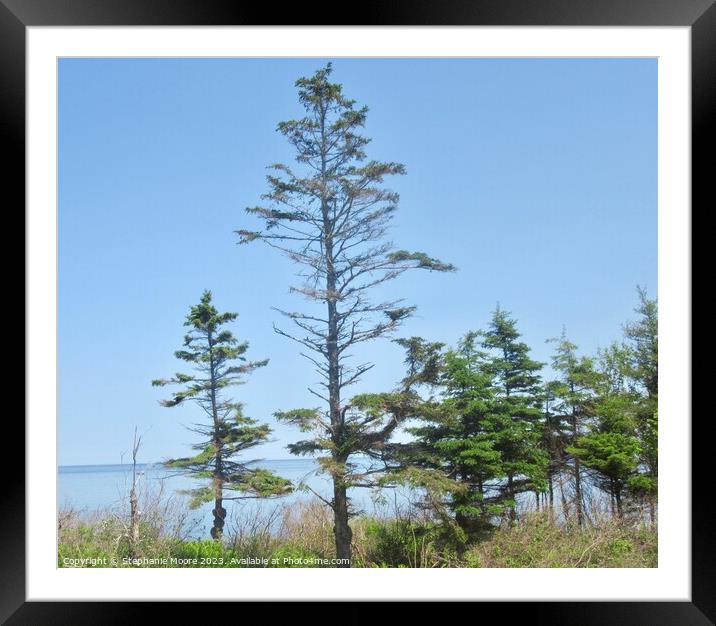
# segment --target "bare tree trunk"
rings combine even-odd
[[[560,492],[562,512],[565,521],[569,520],[570,513],[570,509],[568,500],[564,491],[564,481],[562,476],[560,475],[558,481]]]
[[[216,478],[214,482],[215,501],[215,505],[212,511],[214,519],[212,528],[210,532],[212,539],[220,540],[223,534],[223,528],[225,524],[226,510],[223,506],[223,491],[221,481]]]
[[[343,415],[340,403],[340,378],[339,359],[337,343],[338,339],[338,314],[335,300],[328,298],[328,338],[327,345],[328,361],[329,407],[333,441],[337,447],[343,446]],[[349,524],[349,516],[347,490],[345,483],[345,464],[347,459],[334,454],[334,460],[338,466],[334,469],[333,479],[334,487],[333,509],[334,513],[334,534],[336,549],[336,558],[344,561],[339,567],[350,567],[352,533]],[[332,270],[332,263],[329,262],[328,287],[329,294],[335,288],[335,280]],[[330,259],[333,251],[328,244],[327,249],[327,254]]]
[[[141,441],[141,437],[137,438],[137,430],[135,426],[132,453],[132,485],[130,493],[130,545],[131,553],[133,558],[137,557],[140,534],[140,513],[138,507],[138,503],[136,473],[136,465],[138,452]]]
[[[583,505],[581,483],[581,465],[578,458],[574,457],[575,498],[575,502],[577,517],[577,522],[579,526],[583,526]],[[572,414],[572,441],[576,443],[578,436],[577,416],[573,409]],[[572,392],[574,392],[574,386],[572,385]]]
[[[577,522],[579,526],[583,526],[583,505],[581,483],[581,469],[579,460],[575,457],[574,461],[575,477],[575,502],[577,518]]]
[[[336,464],[333,475],[334,494],[333,501],[334,523],[334,535],[336,550],[336,558],[344,561],[339,567],[350,567],[352,533],[349,524],[349,515],[347,489],[345,482],[345,464],[347,460],[334,454],[334,460]],[[343,442],[343,434],[342,413],[340,407],[338,359],[337,350],[331,347],[337,345],[329,340],[329,395],[330,411],[333,439],[337,446],[341,446]],[[335,303],[329,303],[329,312],[332,307],[335,316]]]
[[[220,423],[217,405],[216,394],[216,373],[213,348],[214,344],[214,338],[210,329],[207,334],[207,339],[209,347],[210,363],[211,395],[211,407],[214,426],[214,439],[213,443],[216,448],[216,459],[215,463],[213,484],[215,503],[212,513],[214,519],[212,528],[210,532],[212,539],[219,541],[222,537],[226,514],[226,510],[223,506],[223,475],[222,452],[223,441],[220,436]]]
[[[617,516],[620,520],[623,516],[623,513],[621,495],[621,491],[618,487],[615,491],[615,499],[617,511]]]
[[[333,500],[334,524],[334,535],[336,550],[336,558],[342,560],[338,567],[350,567],[352,533],[349,524],[349,515],[347,489],[345,482],[345,464],[347,459],[334,454],[333,458],[336,464],[333,475],[334,495]],[[329,406],[333,440],[337,447],[341,446],[343,442],[343,416],[340,405],[340,387],[337,345],[337,331],[336,324],[337,316],[335,302],[329,301],[328,305],[329,313],[329,335],[328,346],[329,368]]]
[[[508,498],[514,502],[509,508],[509,519],[510,525],[514,525],[516,521],[516,507],[514,503],[515,494],[514,491],[513,475],[509,473],[508,478]]]
[[[334,477],[334,534],[336,549],[336,558],[341,560],[336,567],[350,567],[352,532],[348,523],[349,517],[347,491],[345,485]]]

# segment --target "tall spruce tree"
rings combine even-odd
[[[188,475],[210,481],[210,485],[189,490],[194,508],[214,499],[212,538],[221,539],[227,510],[223,507],[224,500],[231,500],[281,495],[290,491],[290,482],[266,470],[249,466],[248,462],[237,458],[243,452],[267,440],[271,430],[267,424],[260,424],[243,414],[242,404],[226,397],[227,387],[242,384],[244,376],[267,364],[268,360],[250,362],[243,356],[248,348],[248,342],[238,342],[226,325],[236,319],[237,313],[220,313],[212,304],[212,293],[204,290],[199,304],[192,306],[184,324],[189,330],[184,338],[183,348],[175,352],[175,357],[194,366],[191,374],[177,373],[171,378],[152,380],[152,386],[178,385],[182,388],[160,403],[167,408],[193,402],[209,420],[196,424],[189,429],[205,438],[192,447],[199,452],[195,456],[170,460],[167,465],[181,470]]]
[[[584,435],[590,419],[594,414],[594,390],[597,376],[592,358],[577,355],[577,346],[568,340],[564,328],[560,337],[550,340],[556,343],[556,349],[552,361],[553,370],[558,374],[558,378],[550,383],[550,389],[554,395],[552,406],[552,419],[555,428],[554,437],[559,444],[558,449],[563,451],[564,455],[557,465],[568,470],[574,486],[574,502],[577,524],[581,526],[584,522],[584,503],[583,472],[580,457],[568,453],[569,447],[575,445],[580,436]]]
[[[390,418],[386,428],[357,429],[346,421],[351,408],[344,400],[344,390],[373,366],[369,363],[350,365],[350,347],[388,335],[415,310],[399,300],[376,302],[369,297],[374,288],[394,279],[408,269],[417,268],[445,272],[455,268],[423,253],[395,250],[385,238],[387,228],[398,206],[398,194],[381,186],[386,177],[406,173],[403,164],[366,160],[365,148],[370,140],[361,133],[368,111],[343,95],[342,85],[329,81],[332,70],[330,63],[310,77],[296,80],[299,100],[306,112],[305,117],[279,123],[278,130],[294,148],[297,165],[275,164],[267,177],[269,190],[263,197],[266,205],[246,209],[263,222],[262,230],[238,230],[240,244],[259,240],[280,251],[301,268],[302,283],[291,290],[322,306],[324,311],[280,311],[298,328],[295,334],[276,327],[277,332],[301,344],[320,375],[322,390],[311,389],[325,404],[326,408],[282,412],[279,416],[298,423],[301,428],[314,432],[314,438],[291,447],[298,454],[318,453],[333,482],[333,497],[328,502],[334,514],[334,532],[337,558],[348,564],[351,554],[350,510],[347,489],[355,482],[349,461],[354,452],[364,451],[395,430]]]
[[[530,349],[526,343],[521,342],[516,320],[498,306],[483,336],[482,346],[488,353],[488,362],[486,366],[493,376],[495,387],[495,411],[499,434],[494,447],[500,451],[505,479],[502,489],[505,501],[509,504],[507,511],[511,524],[516,520],[516,498],[519,493],[530,491],[544,491],[546,487],[545,477],[549,459],[540,446],[543,432],[543,392],[539,373],[543,365],[529,357]]]

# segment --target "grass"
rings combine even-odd
[[[582,528],[570,523],[556,523],[545,514],[526,514],[516,526],[497,528],[483,540],[472,543],[462,543],[434,521],[398,513],[395,517],[358,517],[353,519],[353,567],[427,567],[537,568],[570,567],[629,568],[657,567],[657,527],[605,519]],[[318,502],[306,502],[290,507],[278,507],[267,513],[256,513],[229,524],[222,542],[192,539],[179,535],[176,523],[169,524],[158,514],[147,515],[141,523],[139,544],[131,546],[127,524],[122,515],[106,512],[89,518],[69,511],[60,514],[58,555],[58,567],[330,567],[334,552],[330,512]]]
[[[574,524],[558,525],[550,521],[549,516],[536,514],[530,516],[520,524],[512,528],[498,528],[488,540],[471,547],[464,556],[467,567],[504,568],[650,568],[658,566],[657,542],[657,528],[643,525],[636,525],[610,520],[595,526],[580,528]]]

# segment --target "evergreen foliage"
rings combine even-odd
[[[166,407],[173,407],[193,402],[207,418],[204,422],[195,424],[189,429],[202,436],[202,440],[192,447],[198,452],[194,456],[169,460],[166,464],[195,477],[210,480],[210,485],[189,490],[192,506],[197,507],[214,499],[212,538],[217,539],[222,535],[226,511],[223,506],[223,500],[253,497],[267,497],[285,494],[290,490],[290,482],[268,471],[250,465],[238,455],[267,440],[271,431],[267,424],[261,424],[243,414],[243,405],[226,397],[227,388],[242,384],[246,375],[267,364],[268,360],[250,362],[246,360],[247,342],[239,342],[225,326],[237,318],[237,313],[220,313],[212,304],[212,293],[204,290],[199,304],[192,306],[184,324],[189,330],[185,336],[182,349],[175,352],[175,357],[191,365],[193,369],[192,374],[178,373],[168,379],[158,379],[151,381],[153,386],[177,385],[181,388],[160,404]]]
[[[585,491],[601,490],[610,496],[615,516],[622,517],[625,496],[637,503],[646,499],[652,510],[657,490],[650,459],[656,448],[656,410],[648,390],[649,375],[655,372],[653,356],[655,310],[640,291],[641,320],[625,327],[626,342],[601,351],[596,359],[578,354],[576,345],[569,341],[565,331],[555,341],[556,347],[551,364],[555,377],[543,384],[539,374],[543,364],[531,359],[529,346],[521,341],[516,320],[498,306],[486,331],[467,333],[453,349],[415,337],[397,340],[407,351],[405,384],[413,394],[413,420],[407,430],[414,438],[409,442],[389,446],[394,468],[384,482],[408,484],[423,489],[422,506],[436,514],[464,541],[481,536],[503,518],[515,524],[519,495],[534,491],[538,510],[549,496],[549,512],[554,513],[556,484],[561,490],[563,515],[569,516],[573,509],[578,526],[587,523]],[[572,486],[571,495],[563,490],[565,477]]]
[[[511,523],[516,520],[516,495],[526,491],[543,492],[546,487],[545,475],[549,457],[540,447],[543,430],[543,392],[539,373],[543,365],[531,358],[529,345],[521,342],[516,320],[498,306],[483,337],[482,347],[488,351],[487,367],[495,380],[497,418],[500,422],[499,433],[495,444],[501,455],[505,480],[502,490]]]
[[[498,308],[494,313],[488,331],[467,333],[454,349],[442,350],[442,345],[415,338],[401,341],[408,351],[408,380],[416,380],[431,389],[432,397],[417,406],[421,423],[408,429],[416,441],[398,446],[396,454],[402,468],[392,473],[395,480],[408,478],[427,492],[425,504],[445,517],[448,510],[465,537],[474,536],[487,529],[504,513],[512,523],[516,520],[516,496],[525,491],[544,491],[548,457],[539,445],[542,437],[542,394],[538,372],[542,365],[529,358],[529,348],[520,341],[515,320]]]
[[[578,476],[580,462],[589,469],[597,486],[610,495],[615,514],[621,517],[624,513],[623,501],[626,494],[649,504],[650,518],[654,521],[658,479],[658,336],[657,305],[641,287],[638,291],[639,304],[636,310],[641,316],[638,320],[625,326],[625,341],[615,343],[600,352],[596,369],[592,360],[584,358],[578,361],[574,355],[574,347],[563,338],[554,366],[564,373],[566,386],[562,392],[572,420],[572,436],[565,450],[571,457]],[[586,431],[581,427],[585,415],[590,416]]]
[[[583,469],[579,455],[570,452],[571,448],[586,431],[590,418],[594,415],[594,396],[597,377],[592,359],[578,356],[576,345],[569,341],[563,328],[562,335],[557,339],[550,340],[556,343],[556,350],[553,357],[552,366],[558,377],[549,384],[549,391],[552,395],[551,410],[551,441],[556,442],[552,450],[560,456],[553,458],[552,465],[570,473],[574,489],[574,501],[576,512],[577,522],[580,526],[584,523]]]

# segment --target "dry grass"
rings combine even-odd
[[[290,506],[283,507],[282,518],[282,524],[278,535],[280,540],[290,545],[299,546],[308,551],[324,558],[332,558],[335,554],[333,531],[333,520],[330,510],[318,500],[310,500]]]
[[[609,567],[657,567],[657,528],[634,522],[619,522],[591,511],[591,523],[580,528],[571,520],[554,520],[544,513],[524,513],[516,526],[498,528],[485,540],[470,544],[461,543],[445,524],[438,523],[428,515],[398,507],[392,512],[352,519],[354,567],[482,567],[486,568]],[[131,551],[128,513],[122,509],[83,515],[71,510],[61,511],[58,517],[59,550],[58,565],[63,566],[65,558],[115,557],[122,564],[122,558],[131,554],[148,558],[200,556],[220,557],[227,561],[234,557],[270,558],[279,556],[332,558],[335,554],[330,510],[317,500],[237,511],[228,524],[222,544],[207,539],[194,541],[186,536],[186,510],[177,502],[156,493],[143,495],[139,545]]]
[[[602,519],[595,525],[590,525],[580,528],[575,523],[557,524],[546,514],[533,513],[527,516],[514,528],[503,527],[496,530],[490,539],[471,547],[464,556],[467,567],[502,568],[577,568],[649,568],[658,566],[657,528],[639,524]]]

